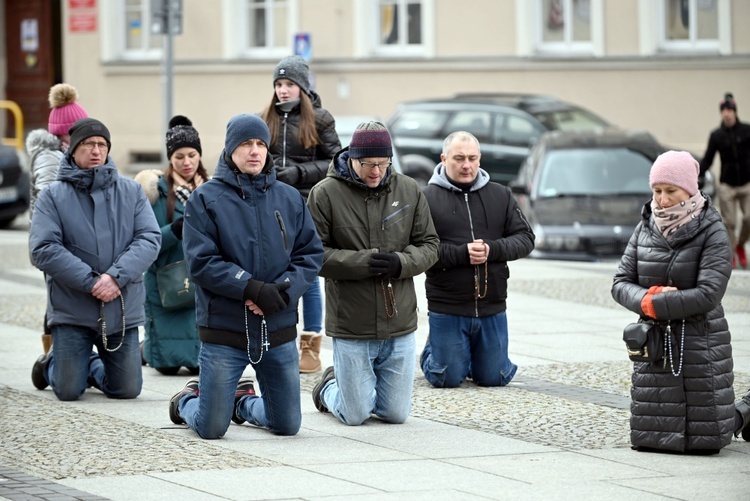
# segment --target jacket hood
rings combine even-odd
[[[44,129],[35,129],[28,134],[25,143],[27,152],[32,158],[42,150],[55,150],[62,151],[62,144],[59,138]]]
[[[139,172],[133,179],[142,186],[143,190],[152,206],[158,201],[159,197],[158,181],[163,174],[162,171],[155,169],[147,169]]]
[[[394,166],[389,167],[379,186],[375,188],[370,188],[365,184],[348,164],[349,156],[349,147],[347,146],[335,154],[330,165],[327,177],[336,177],[352,185],[362,189],[379,189],[385,186],[389,185]]]
[[[446,189],[454,191],[461,191],[459,188],[451,183],[447,176],[444,164],[441,161],[434,169],[433,173],[428,183],[429,184],[433,184]],[[476,191],[480,189],[490,182],[490,175],[483,169],[479,168],[477,176],[470,190],[471,191]]]
[[[108,156],[104,165],[95,168],[83,169],[72,163],[74,158],[67,156],[61,162],[58,173],[57,180],[73,184],[78,189],[90,192],[101,189],[106,189],[114,183],[118,174],[117,169],[110,156]]]

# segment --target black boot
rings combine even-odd
[[[744,441],[750,441],[750,392],[748,392],[740,401],[735,404],[736,411],[738,412],[742,420],[742,423],[739,429],[735,430],[735,436],[739,436],[741,432]]]

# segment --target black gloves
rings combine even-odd
[[[382,276],[384,278],[396,278],[400,275],[402,267],[400,260],[397,254],[393,253],[374,253],[371,258],[369,264],[370,272],[376,275]]]
[[[288,294],[284,291],[292,285],[288,282],[275,283],[266,283],[256,280],[250,280],[244,291],[244,297],[253,301],[262,310],[264,315],[272,315],[284,309],[289,303],[289,299]]]
[[[172,229],[174,236],[180,240],[182,240],[183,229],[184,219],[180,218],[172,222]]]

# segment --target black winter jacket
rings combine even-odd
[[[286,113],[276,107],[281,119],[278,141],[269,148],[273,158],[278,180],[297,188],[306,199],[310,188],[326,176],[329,165],[333,157],[341,148],[340,140],[335,129],[335,121],[331,114],[321,107],[320,97],[311,90],[309,96],[312,101],[315,115],[315,122],[320,142],[315,148],[305,149],[299,141],[299,133],[300,111],[299,106]]]
[[[476,181],[469,192],[464,192],[449,182],[445,174],[445,168],[441,162],[436,167],[427,187],[423,190],[429,204],[432,217],[440,239],[439,260],[426,274],[426,290],[429,312],[476,317],[500,313],[506,309],[507,287],[509,272],[507,262],[525,257],[533,250],[535,235],[509,189],[502,185],[489,181],[489,175],[480,168]],[[477,274],[480,290],[484,292],[485,282],[484,265],[470,265],[467,244],[476,239],[483,239],[489,246],[487,294],[483,299],[475,299],[475,273]]]
[[[729,330],[721,302],[730,277],[732,252],[727,231],[717,210],[707,196],[706,206],[697,218],[678,230],[666,240],[653,221],[650,203],[644,206],[641,221],[634,231],[614,277],[612,296],[621,305],[642,316],[641,300],[652,285],[673,286],[679,290],[656,294],[652,298],[657,319],[670,321],[679,347],[684,319],[685,333],[682,373],[675,377],[669,362],[662,364],[634,363],[631,394],[631,443],[636,446],[675,451],[719,449],[730,443],[734,427],[733,364]],[[673,353],[674,372],[679,370],[679,353]]]
[[[733,127],[729,128],[722,125],[711,133],[705,154],[700,163],[700,175],[702,176],[710,167],[718,150],[721,161],[720,182],[735,187],[742,186],[750,183],[750,124],[741,123],[738,118],[736,123]]]

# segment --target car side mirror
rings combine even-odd
[[[526,185],[522,182],[518,180],[513,180],[508,185],[511,191],[515,195],[529,195],[529,191]]]

